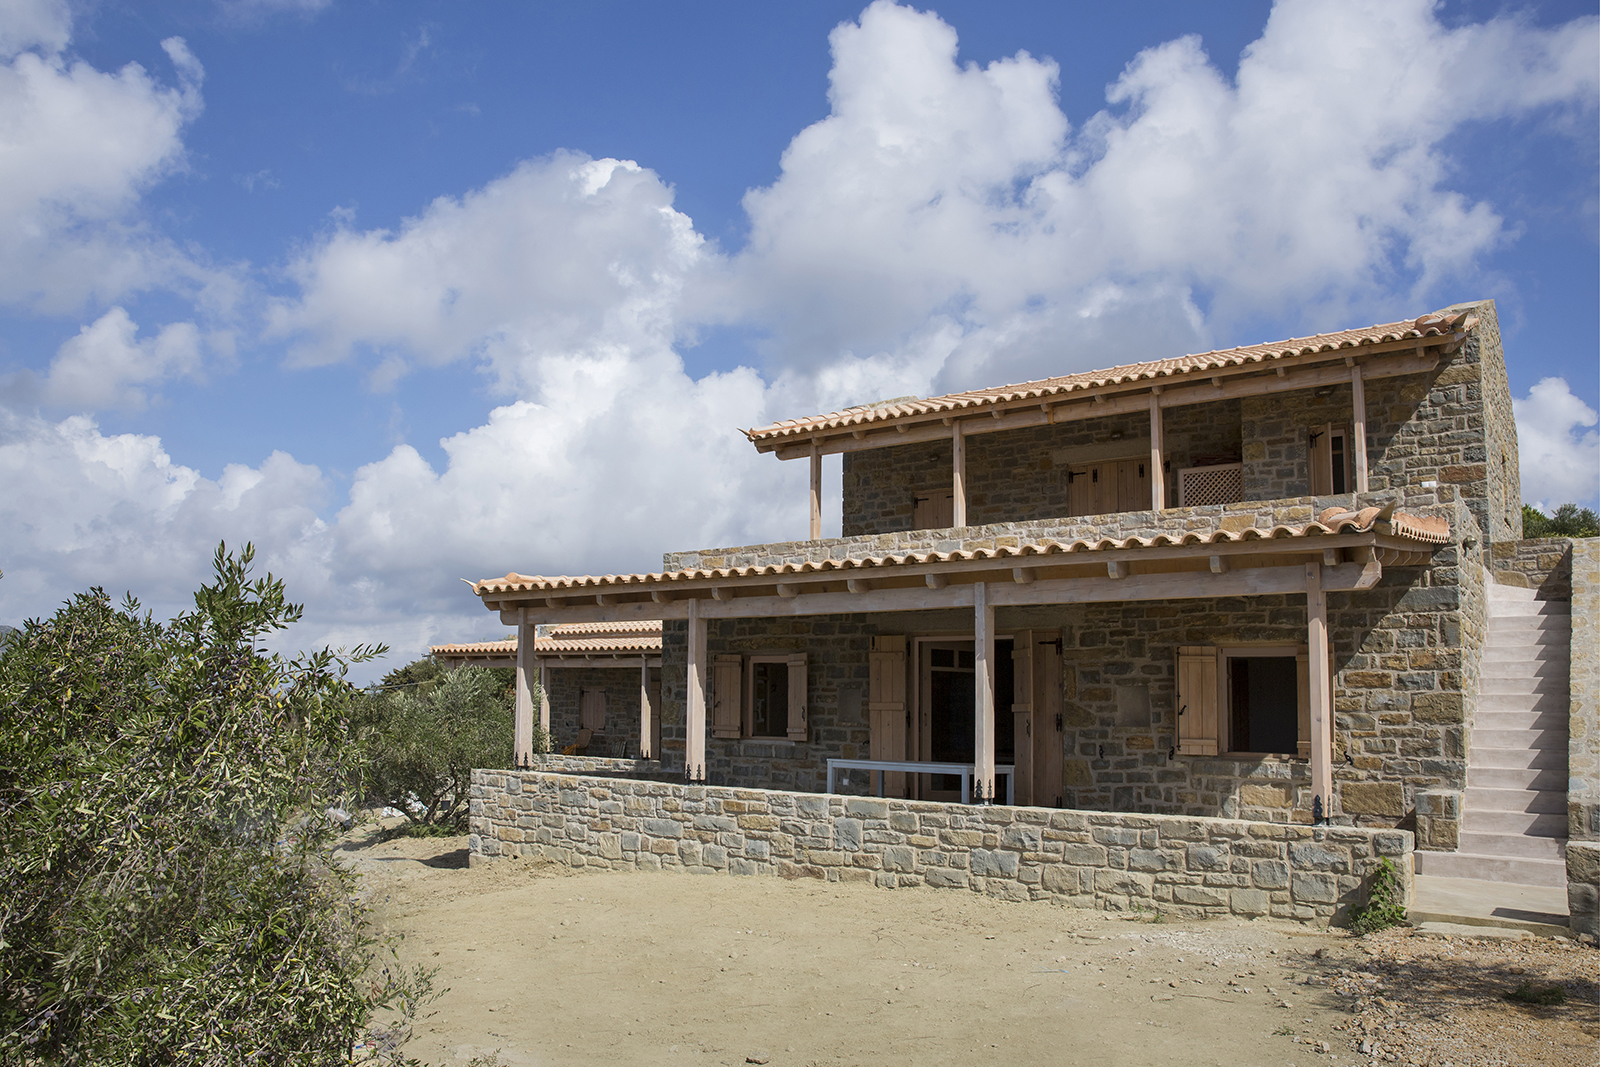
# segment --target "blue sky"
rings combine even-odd
[[[1483,295],[1498,301],[1523,438],[1528,501],[1600,503],[1600,282],[1596,4],[945,3],[930,10],[881,4],[487,4],[256,0],[123,3],[0,2],[0,313],[0,622],[15,623],[91,583],[136,591],[161,610],[182,603],[218,539],[252,539],[308,606],[307,641],[387,640],[408,655],[432,640],[495,634],[456,577],[652,568],[664,549],[787,538],[803,527],[802,472],[752,453],[734,428],[878,398],[1014,380],[1400,318]]]

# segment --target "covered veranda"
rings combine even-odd
[[[568,577],[507,576],[472,583],[482,603],[528,639],[518,646],[532,651],[535,627],[556,623],[620,623],[671,618],[687,622],[686,774],[690,781],[706,781],[708,654],[708,620],[959,609],[971,612],[975,661],[973,793],[988,800],[996,796],[995,611],[1005,607],[1286,595],[1305,596],[1309,676],[1309,760],[1315,807],[1328,814],[1332,806],[1333,690],[1326,598],[1328,593],[1369,589],[1379,582],[1385,566],[1418,566],[1451,537],[1446,520],[1395,514],[1392,506],[1351,511],[1331,508],[1305,523],[1239,529],[1203,528],[1180,533],[1071,541],[1044,539],[968,549],[644,574]],[[518,760],[525,758],[521,740],[535,713],[530,681],[535,657],[519,653],[517,690]],[[1018,753],[1017,802],[1030,804],[1034,762]],[[1207,724],[1179,716],[1179,739],[1203,736]],[[1042,728],[1030,731],[1033,738],[1052,736]],[[1033,712],[1042,716],[1045,702],[1036,700]]]

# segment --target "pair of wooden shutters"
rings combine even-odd
[[[1063,729],[1061,711],[1062,676],[1060,631],[1022,630],[1013,634],[1013,689],[1015,796],[1017,805],[1061,807],[1063,783]]]
[[[1217,756],[1223,742],[1223,720],[1218,711],[1224,704],[1225,690],[1223,686],[1226,651],[1213,646],[1180,646],[1178,657],[1176,704],[1178,709],[1178,753],[1186,755]],[[1302,646],[1296,651],[1298,696],[1297,717],[1297,755],[1304,759],[1310,755],[1309,650]],[[1248,654],[1252,649],[1239,647],[1233,654]],[[1330,678],[1334,672],[1330,655]]]
[[[1148,458],[1123,459],[1069,466],[1068,511],[1073,517],[1150,509],[1152,500]]]
[[[715,656],[712,664],[711,733],[716,738],[737,738],[750,735],[747,719],[744,657],[734,654]],[[803,742],[808,738],[807,702],[808,698],[807,670],[808,658],[806,653],[753,658],[751,662],[781,663],[787,666],[787,709],[786,736],[788,740]]]

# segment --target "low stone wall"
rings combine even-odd
[[[1570,925],[1574,934],[1600,938],[1600,841],[1569,841],[1566,856]]]
[[[1568,834],[1571,839],[1600,840],[1600,538],[1583,538],[1572,541],[1571,637],[1568,775]]]
[[[1193,916],[1266,915],[1310,921],[1337,919],[1349,905],[1362,903],[1371,870],[1385,856],[1396,864],[1409,901],[1414,837],[1408,832],[1187,817],[936,803],[636,781],[525,771],[473,770],[470,847],[474,863],[497,857],[539,857],[579,867],[654,869],[867,882],[883,887],[923,886],[957,888],[1010,900],[1053,899],[1072,906],[1121,911],[1143,909]]]
[[[682,780],[684,775],[682,764],[670,764],[655,760],[568,755],[556,753],[534,755],[534,769],[547,773],[604,777],[628,777],[652,780]]]
[[[1513,541],[1499,541],[1490,546],[1491,567],[1496,583],[1537,590],[1536,600],[1569,600],[1572,595],[1572,570],[1574,541],[1564,538],[1541,538]]]

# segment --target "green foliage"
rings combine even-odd
[[[1373,871],[1366,904],[1352,910],[1349,924],[1352,932],[1361,936],[1408,923],[1407,910],[1402,902],[1403,895],[1398,872],[1389,858],[1383,857]]]
[[[1548,516],[1536,508],[1526,504],[1522,506],[1523,522],[1523,537],[1529,539],[1555,537],[1600,537],[1600,515],[1591,509],[1585,508],[1580,509],[1576,504],[1566,503],[1557,508],[1553,515]]]
[[[342,679],[347,665],[384,651],[361,647],[344,659],[326,650],[292,659],[260,650],[261,640],[300,619],[301,608],[287,601],[281,580],[248,580],[253,548],[234,557],[218,547],[214,582],[195,593],[195,607],[163,626],[130,598],[116,607],[100,588],[74,597],[50,619],[28,621],[0,654],[0,930],[0,1062],[12,1064],[347,1064],[352,1043],[375,1007],[419,990],[418,974],[374,965],[381,948],[366,931],[351,874],[330,862],[330,821],[323,813],[348,775],[347,711],[356,691]]]
[[[416,824],[445,827],[455,833],[465,829],[472,767],[507,767],[512,766],[514,701],[509,683],[515,672],[469,668],[446,670],[427,658],[390,673],[363,701],[359,714],[360,731],[368,757],[363,798],[365,805],[394,807]],[[534,751],[548,751],[548,742],[542,731],[535,727]]]
[[[1536,1006],[1559,1006],[1567,1001],[1567,990],[1560,984],[1535,986],[1531,981],[1526,980],[1505,994],[1505,999]]]

